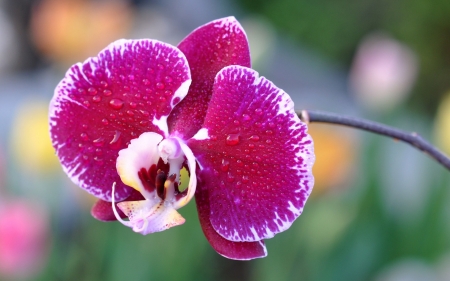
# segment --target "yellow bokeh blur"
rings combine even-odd
[[[436,142],[440,149],[442,149],[445,153],[450,154],[450,90],[440,104],[438,109],[435,123],[434,132]]]
[[[60,166],[54,150],[52,146],[49,134],[48,113],[48,103],[43,101],[27,101],[21,105],[17,112],[15,119],[13,122],[11,137],[10,141],[11,149],[14,158],[20,167],[28,170],[32,172],[48,172],[56,170],[60,170]]]
[[[312,137],[314,142],[314,148],[316,159],[313,169],[313,173],[315,180],[314,190],[312,195],[318,195],[323,193],[349,184],[358,151],[358,145],[355,136],[347,129],[335,126],[316,124],[310,124],[308,131]]]
[[[113,41],[125,37],[131,26],[132,20],[132,10],[127,1],[121,0],[99,1],[77,0],[44,0],[39,3],[33,11],[31,19],[31,37],[35,45],[43,54],[59,64],[68,65],[84,60],[88,57],[95,55]]]

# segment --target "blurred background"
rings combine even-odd
[[[254,68],[290,94],[298,109],[318,109],[367,118],[419,133],[450,154],[450,0],[408,0],[388,1],[366,0],[259,0],[195,0],[191,1],[171,0],[0,0],[0,280],[262,280],[373,280],[378,281],[423,280],[450,281],[450,174],[426,155],[400,142],[345,128],[311,123],[310,132],[314,138],[317,159],[314,169],[316,184],[303,214],[289,230],[267,241],[268,258],[245,262],[230,261],[216,254],[201,233],[194,202],[180,210],[187,221],[183,226],[143,237],[116,223],[102,223],[90,217],[90,209],[95,199],[71,183],[62,171],[50,143],[47,120],[48,103],[56,86],[70,65],[95,55],[110,42],[120,38],[152,38],[176,44],[195,28],[213,19],[233,15],[241,22],[249,38]]]

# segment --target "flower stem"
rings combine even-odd
[[[343,116],[335,114],[310,110],[304,110],[299,113],[297,112],[298,116],[303,122],[308,123],[318,122],[336,124],[360,129],[399,140],[409,144],[418,149],[426,153],[450,171],[450,158],[448,157],[434,146],[425,140],[415,132],[408,132],[400,130],[396,128],[375,122],[358,118]]]

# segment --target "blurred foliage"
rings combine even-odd
[[[420,111],[431,113],[436,109],[439,99],[450,86],[450,39],[448,35],[450,31],[450,0],[434,0],[430,1],[418,0],[379,1],[373,0],[338,0],[334,1],[326,0],[311,1],[305,0],[263,0],[259,1],[245,0],[235,1],[249,12],[263,14],[281,31],[296,41],[301,43],[342,65],[349,67],[358,44],[364,36],[374,31],[380,31],[385,32],[411,47],[417,54],[419,58],[420,69],[419,78],[410,103]]]

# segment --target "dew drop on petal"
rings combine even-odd
[[[227,172],[229,168],[229,166],[230,164],[228,160],[224,159],[223,158],[221,165],[221,169],[223,172]]]
[[[111,96],[112,94],[111,90],[107,89],[106,88],[103,92],[103,95],[106,96]]]
[[[256,142],[256,141],[260,141],[258,140],[260,139],[258,135],[252,135],[249,139]]]
[[[103,121],[101,121],[103,125],[108,125],[109,123],[109,121],[105,118],[103,119],[101,120]]]
[[[239,142],[239,134],[229,134],[226,139],[226,144],[232,146],[237,145]]]
[[[134,116],[134,112],[132,110],[128,110],[126,113],[130,116]]]
[[[129,104],[131,108],[136,108],[137,106],[138,105],[134,102],[130,102]]]
[[[87,106],[85,107],[90,107],[90,105],[89,101],[85,100],[87,101],[83,101],[83,105]]]
[[[105,89],[108,85],[106,81],[101,81],[100,83]]]
[[[261,108],[257,108],[255,111],[255,114],[258,115],[262,115],[262,113],[263,113]]]
[[[90,95],[96,95],[97,94],[97,90],[95,88],[91,87],[88,89],[89,96]]]
[[[161,90],[165,88],[165,85],[163,83],[159,82],[156,84],[157,89],[160,89]]]
[[[172,82],[172,78],[170,76],[166,76],[165,79],[166,82],[168,83]]]
[[[244,121],[248,121],[252,118],[247,114],[243,114],[243,116],[242,116]]]
[[[101,97],[97,95],[92,98],[93,102],[96,102],[97,103],[101,101]]]
[[[116,131],[114,136],[110,143],[111,147],[115,148],[119,148],[120,146],[119,137],[120,139],[121,132],[117,131]]]
[[[266,130],[266,134],[271,135],[273,134],[273,131],[271,130]]]
[[[149,116],[149,112],[144,110],[140,110],[141,114],[145,116]]]
[[[109,104],[113,109],[117,109],[117,110],[122,108],[124,103],[122,100],[118,99],[111,99],[111,102],[110,100]]]
[[[82,140],[87,141],[88,139],[88,137],[86,133],[82,133],[80,136]]]
[[[98,147],[99,147],[103,146],[105,142],[104,140],[105,139],[101,137],[93,141],[93,144]]]

